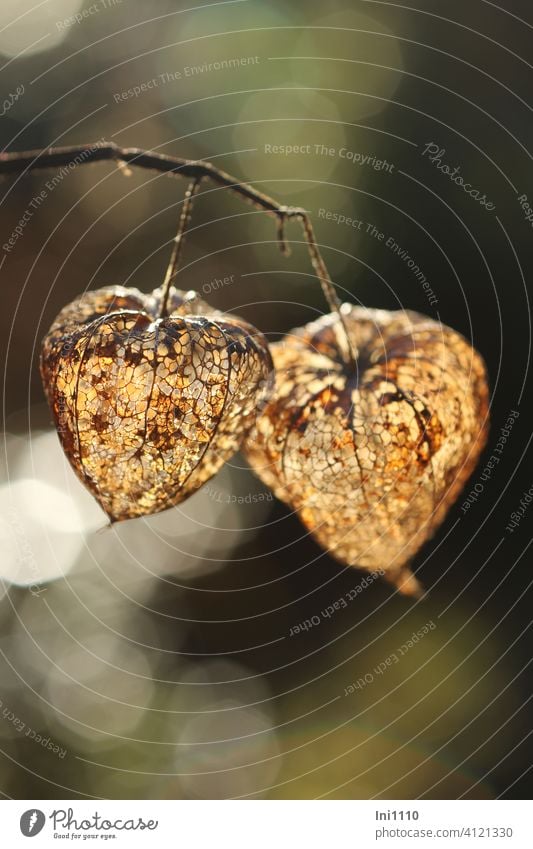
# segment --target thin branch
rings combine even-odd
[[[168,301],[171,287],[177,275],[181,256],[185,233],[190,220],[193,204],[194,197],[200,186],[201,182],[201,178],[196,178],[189,185],[186,192],[179,221],[177,233],[174,240],[173,249],[163,285],[163,290],[161,304],[160,317],[164,317],[168,315]]]
[[[304,209],[283,207],[271,198],[207,162],[179,158],[134,148],[121,148],[114,143],[98,142],[85,145],[53,148],[23,152],[0,154],[0,174],[11,174],[57,167],[74,167],[78,165],[106,161],[114,161],[189,179],[206,178],[238,194],[256,206],[277,215],[282,211],[287,218],[297,217],[301,213],[306,214]]]
[[[189,178],[195,185],[205,178],[233,192],[256,207],[276,216],[278,240],[282,253],[289,254],[285,234],[285,223],[290,220],[298,220],[302,225],[312,262],[331,310],[338,314],[345,337],[341,345],[341,352],[347,367],[355,368],[357,353],[350,340],[345,322],[340,310],[340,302],[315,239],[311,222],[307,212],[302,208],[285,206],[251,186],[238,180],[207,162],[183,159],[134,148],[121,148],[114,143],[98,142],[93,144],[11,153],[0,153],[0,176],[11,174],[24,174],[30,171],[61,167],[74,168],[78,165],[106,161],[114,161],[125,167],[132,165],[172,176]],[[175,245],[178,261],[182,238]]]
[[[338,297],[330,276],[315,239],[314,232],[309,216],[306,214],[299,218],[302,224],[313,267],[321,284],[324,295],[332,311],[337,313],[343,332],[340,343],[341,351],[346,365],[355,366],[359,353],[352,343],[344,317],[341,310],[341,302]]]

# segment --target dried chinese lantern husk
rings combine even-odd
[[[206,482],[237,451],[271,383],[272,363],[266,340],[256,329],[237,318],[214,311],[195,293],[171,289],[166,318],[159,318],[162,294],[161,288],[146,296],[135,289],[113,286],[83,294],[60,312],[42,343],[41,373],[46,394],[64,450],[79,478],[91,491],[111,520],[116,521],[159,512],[180,502]]]
[[[278,497],[292,507],[320,544],[343,563],[373,572],[380,571],[405,594],[420,595],[420,586],[407,564],[443,520],[475,466],[486,440],[488,425],[488,387],[483,359],[459,333],[415,312],[371,310],[344,303],[342,311],[353,346],[358,352],[356,372],[349,373],[339,353],[340,321],[333,313],[290,333],[283,341],[270,346],[276,371],[275,391],[247,437],[245,453],[253,469]]]

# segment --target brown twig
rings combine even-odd
[[[343,358],[348,367],[355,368],[357,353],[350,340],[344,319],[340,311],[340,302],[317,244],[308,213],[302,208],[285,206],[251,186],[238,180],[207,162],[183,159],[134,148],[122,148],[113,143],[99,142],[93,144],[11,153],[0,153],[0,175],[19,174],[57,167],[74,167],[78,165],[106,161],[114,161],[125,166],[133,165],[173,176],[188,178],[195,187],[195,192],[201,180],[206,179],[235,193],[258,208],[276,216],[278,240],[283,255],[289,253],[285,235],[285,225],[287,221],[298,220],[302,225],[312,264],[316,272],[331,310],[338,313],[345,337],[341,346]],[[174,277],[183,239],[184,230],[176,236],[173,255],[165,283],[170,272],[169,288]],[[187,224],[192,195],[185,200],[180,221],[180,227],[185,213],[184,228]],[[164,298],[163,309],[167,305]],[[173,263],[175,253],[177,260]]]
[[[161,303],[160,316],[162,318],[168,315],[168,301],[171,287],[177,275],[186,230],[189,223],[192,211],[194,197],[200,186],[201,182],[201,178],[196,178],[189,185],[186,192],[179,221],[177,233],[175,237],[171,256],[163,284],[163,290]]]

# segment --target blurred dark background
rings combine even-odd
[[[320,551],[288,509],[271,499],[238,456],[210,485],[179,509],[112,529],[67,468],[52,429],[38,374],[39,342],[59,309],[84,289],[120,282],[148,291],[162,282],[185,186],[180,180],[106,164],[79,167],[48,189],[54,171],[1,181],[1,331],[4,430],[1,456],[0,715],[0,788],[6,797],[210,798],[244,796],[272,798],[531,798],[531,601],[530,506],[512,532],[506,529],[531,485],[529,365],[531,334],[528,288],[533,270],[532,231],[525,204],[533,204],[533,14],[528,0],[426,0],[411,8],[392,2],[223,2],[195,7],[179,2],[53,0],[42,5],[4,0],[0,11],[1,145],[7,152],[107,140],[193,159],[206,159],[284,202],[309,209],[330,271],[342,297],[373,307],[414,309],[440,319],[469,337],[485,358],[490,373],[492,430],[485,458],[489,458],[514,410],[500,462],[482,483],[483,460],[466,489],[482,484],[478,499],[464,512],[460,501],[413,565],[429,593],[419,604],[401,598],[379,580],[328,619],[321,611],[359,584],[364,574],[342,567]],[[244,315],[272,339],[327,310],[296,226],[289,228],[293,254],[287,260],[278,253],[273,220],[220,190],[199,197],[178,286],[195,289],[217,307]],[[381,676],[373,671],[430,621],[437,625]],[[480,193],[470,196],[423,152],[431,143],[444,164]],[[432,301],[406,260],[386,245],[390,238],[406,252],[430,283]],[[292,637],[291,628],[313,616],[321,623]],[[23,233],[8,250],[4,247],[25,214]],[[367,676],[367,683],[345,697],[345,687]],[[361,221],[356,227],[339,222],[327,212]]]

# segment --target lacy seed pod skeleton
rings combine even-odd
[[[237,319],[214,311],[194,293],[169,289],[168,316],[161,317],[162,288],[146,296],[135,290],[117,286],[86,293],[60,312],[42,343],[41,374],[62,446],[75,471],[113,521],[156,513],[184,500],[210,478],[237,450],[267,390],[272,364],[266,340],[256,329]]]
[[[420,588],[407,563],[443,520],[477,462],[486,439],[488,402],[485,368],[480,356],[460,334],[416,313],[369,310],[345,304],[341,308],[353,347],[358,352],[357,371],[347,370],[338,352],[339,315],[332,313],[290,334],[282,341],[271,346],[276,373],[276,389],[247,438],[245,454],[256,474],[284,501],[297,511],[302,521],[322,545],[341,562],[382,573],[406,595],[419,595]]]

